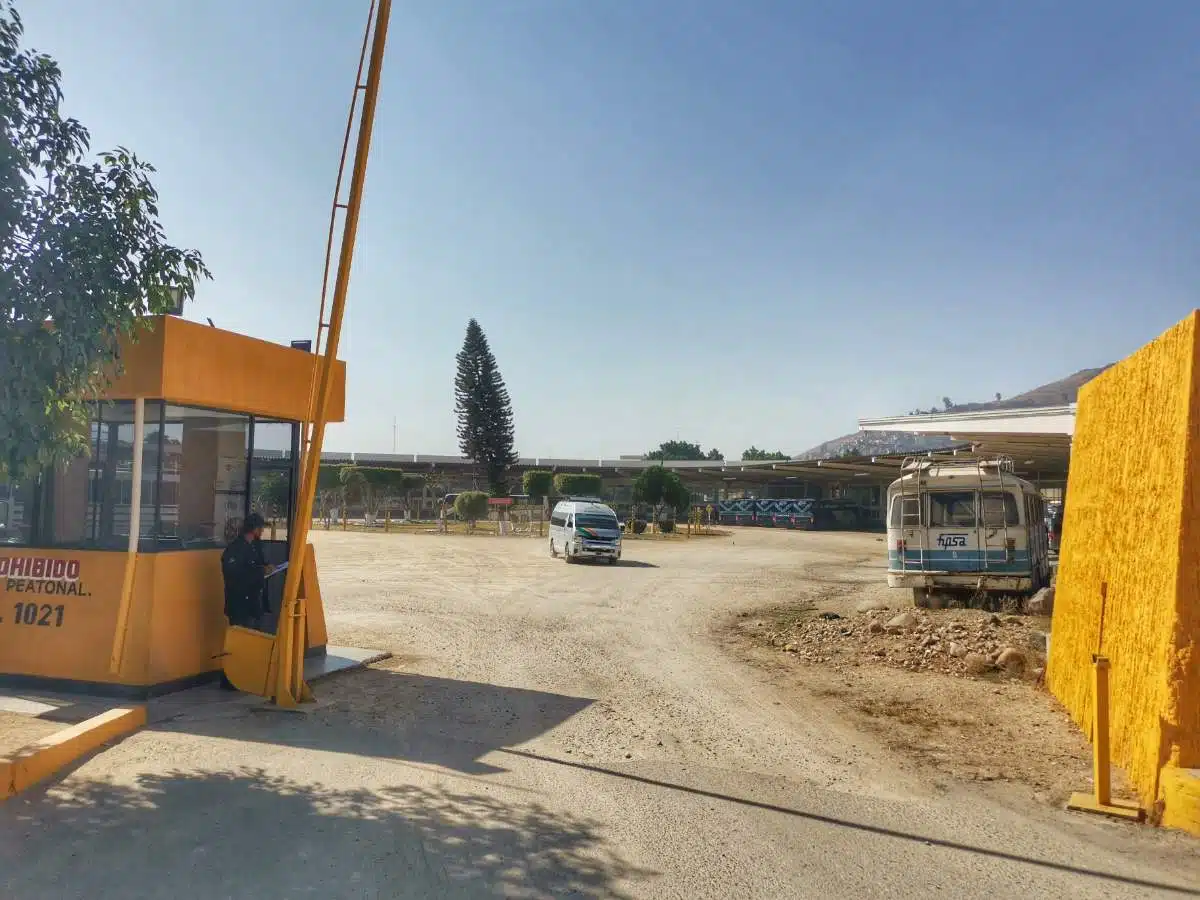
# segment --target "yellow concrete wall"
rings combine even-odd
[[[1145,805],[1152,805],[1160,797],[1160,770],[1169,760],[1178,765],[1196,765],[1200,738],[1200,678],[1195,642],[1200,636],[1200,477],[1200,446],[1197,380],[1198,319],[1196,312],[1080,390],[1069,478],[1047,682],[1085,732],[1092,736],[1092,654],[1100,651],[1111,660],[1112,760],[1127,770]],[[1101,644],[1102,585],[1107,585]]]

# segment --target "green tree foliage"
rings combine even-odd
[[[522,484],[523,490],[529,497],[531,502],[540,502],[549,496],[554,489],[554,475],[551,471],[543,470],[528,470],[523,475]]]
[[[705,456],[705,460],[716,461],[724,461],[724,455],[718,448],[711,448]]]
[[[634,480],[633,489],[635,501],[651,504],[655,508],[655,520],[661,518],[661,512],[664,507],[674,508],[679,514],[685,514],[690,504],[690,494],[677,472],[662,466],[654,466],[642,470]]]
[[[158,218],[158,196],[148,177],[155,170],[124,147],[89,159],[89,133],[79,122],[62,114],[61,70],[50,57],[21,48],[23,25],[10,0],[0,0],[0,162],[0,370],[0,467],[22,478],[87,451],[87,403],[102,389],[116,369],[120,337],[136,337],[141,317],[170,310],[175,292],[188,300],[194,295],[195,281],[209,275],[198,253],[169,246]]]
[[[454,507],[458,516],[469,523],[472,528],[478,520],[487,517],[489,506],[487,493],[480,491],[466,491],[461,493],[456,497]]]
[[[257,481],[254,487],[254,493],[252,497],[252,505],[255,511],[267,518],[274,518],[287,514],[290,488],[289,478],[282,472],[268,472]]]
[[[403,497],[424,484],[423,476],[410,474],[394,468],[349,465],[339,468],[339,479],[345,491],[347,502],[362,502],[368,523],[373,522],[381,509],[399,497]]]
[[[583,473],[578,474],[568,473],[560,473],[554,477],[554,488],[556,493],[561,496],[599,497],[602,487],[602,478],[599,474]]]
[[[475,319],[471,319],[468,324],[463,346],[456,358],[455,394],[459,444],[462,454],[483,466],[493,496],[507,496],[506,472],[518,459],[514,449],[514,427],[510,398],[485,335]]]
[[[676,440],[672,440],[660,444],[659,448],[645,454],[645,458],[649,460],[670,461],[674,460],[685,461],[703,460],[706,458],[700,444]]]
[[[742,460],[767,461],[777,461],[788,460],[789,456],[781,451],[768,451],[760,449],[753,445],[742,452]]]

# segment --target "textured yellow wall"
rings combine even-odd
[[[1178,766],[1200,766],[1200,660],[1195,643],[1200,637],[1200,414],[1197,386],[1198,313],[1192,315],[1088,384],[1080,392],[1068,487],[1047,683],[1087,734],[1091,735],[1092,654],[1099,650],[1111,660],[1112,760],[1126,769],[1147,806],[1160,798],[1160,770],[1168,761]],[[1101,643],[1102,584],[1107,586]]]

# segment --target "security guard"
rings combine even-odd
[[[265,522],[258,513],[250,513],[246,518],[240,533],[225,549],[221,558],[225,597],[224,611],[230,625],[257,628],[262,617],[269,612],[266,595],[266,579],[274,569],[265,563],[261,542]]]

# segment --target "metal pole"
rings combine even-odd
[[[141,489],[142,481],[145,405],[144,397],[134,400],[134,432],[131,450],[131,499],[129,523],[129,534],[121,597],[110,660],[110,673],[119,675],[124,659],[124,653],[131,607],[137,556],[140,538]]]
[[[291,706],[303,698],[306,690],[298,676],[303,664],[303,610],[299,595],[300,580],[319,471],[320,457],[340,338],[369,153],[392,0],[379,0],[365,85],[355,85],[365,91],[339,257],[324,353],[317,360],[317,387],[309,412],[312,431],[304,460],[295,536],[291,543],[284,592],[283,613],[277,635],[278,659],[275,701],[282,706]]]
[[[1094,747],[1093,766],[1094,788],[1096,803],[1102,806],[1109,806],[1111,801],[1109,718],[1109,662],[1106,657],[1097,655],[1093,658],[1094,668],[1094,695],[1093,699],[1094,717]]]

